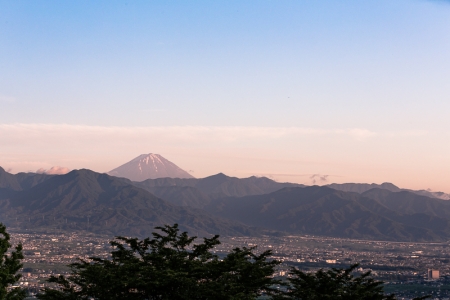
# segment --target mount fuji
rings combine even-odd
[[[172,178],[195,178],[187,172],[183,170],[173,163],[158,154],[151,154],[143,154],[124,164],[108,172],[107,174],[113,176],[126,178],[135,181],[143,181],[148,179],[165,178],[167,177]]]

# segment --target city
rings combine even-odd
[[[283,277],[289,276],[289,269],[294,266],[306,271],[315,271],[321,268],[344,268],[359,262],[358,274],[371,271],[374,278],[385,281],[385,293],[395,293],[399,299],[408,299],[429,294],[438,299],[450,299],[450,255],[448,251],[449,243],[422,243],[371,241],[331,238],[306,235],[301,236],[259,237],[220,237],[221,244],[215,247],[213,252],[220,256],[229,252],[234,247],[257,247],[257,251],[272,250],[273,258],[283,262],[278,266],[276,276]],[[12,244],[23,243],[25,257],[23,271],[19,286],[26,288],[32,298],[41,289],[49,285],[46,281],[50,276],[66,275],[70,273],[70,268],[66,265],[76,262],[80,259],[87,260],[91,257],[108,258],[111,250],[109,243],[112,237],[85,232],[74,232],[68,233],[56,232],[20,232],[12,229]],[[434,274],[428,274],[428,270],[434,270]]]

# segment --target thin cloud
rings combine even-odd
[[[377,133],[371,131],[366,129],[356,128],[352,129],[350,129],[348,130],[348,134],[358,140],[363,140],[377,135]]]
[[[304,136],[343,135],[358,138],[366,138],[378,135],[377,133],[364,129],[357,128],[343,129],[325,129],[298,127],[269,127],[247,126],[172,126],[150,127],[124,127],[112,126],[108,127],[102,126],[74,125],[64,124],[0,124],[0,135],[14,135],[19,134],[23,135],[36,136],[69,135],[67,134],[89,136],[99,135],[128,136],[157,135],[179,139],[206,138],[214,140],[231,141],[266,138],[274,139],[287,137]]]
[[[260,173],[256,175],[253,176],[262,177],[274,178],[281,177],[308,177],[308,180],[304,183],[307,184],[324,184],[328,182],[330,177],[344,177],[340,175],[320,174],[305,174],[297,173],[299,174],[293,173]]]
[[[318,184],[324,184],[328,182],[328,177],[331,175],[315,174],[314,174],[309,177],[309,178],[311,182],[313,185]]]
[[[380,137],[390,138],[394,137],[423,135],[427,132],[393,132],[385,133],[375,132],[362,128],[336,129],[329,129],[298,127],[269,127],[247,126],[169,126],[137,127],[100,126],[59,124],[0,124],[0,140],[15,152],[14,146],[24,146],[32,144],[59,148],[76,147],[80,145],[103,145],[117,148],[118,144],[130,147],[137,145],[141,146],[156,140],[157,144],[173,147],[182,145],[190,147],[200,145],[207,147],[214,145],[220,145],[224,147],[235,145],[241,146],[247,144],[260,145],[270,143],[276,144],[289,141],[297,142],[304,138],[320,138],[325,139],[332,137],[345,138],[361,142]]]
[[[48,169],[41,168],[36,171],[36,173],[40,174],[55,175],[61,175],[66,174],[70,171],[68,168],[64,167],[57,166],[53,166],[53,167],[47,170]]]
[[[254,176],[283,176],[290,177],[310,177],[319,175],[321,174],[304,174],[298,173],[300,174],[292,173],[260,173],[257,175]],[[335,177],[343,177],[339,175],[323,175],[328,177],[330,176]],[[252,173],[247,173],[250,174],[254,174]]]

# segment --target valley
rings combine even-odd
[[[332,238],[305,235],[278,237],[246,237],[224,236],[220,237],[221,244],[212,251],[220,256],[227,253],[235,247],[252,247],[257,246],[258,251],[263,251],[269,249],[273,251],[273,259],[281,260],[282,264],[277,269],[277,273],[280,278],[287,276],[290,268],[294,266],[306,271],[315,271],[321,268],[343,268],[355,263],[361,263],[358,272],[372,271],[375,278],[386,282],[385,288],[387,292],[394,292],[400,296],[411,297],[419,295],[422,291],[443,297],[450,297],[450,264],[449,243],[428,243],[372,241]],[[12,228],[13,244],[23,243],[25,256],[23,274],[19,285],[28,289],[29,293],[36,293],[39,289],[48,285],[45,280],[51,275],[69,274],[68,264],[75,262],[79,259],[87,259],[92,256],[104,258],[108,257],[111,250],[109,242],[113,237],[106,235],[100,235],[82,231],[73,232],[59,231],[22,231]],[[427,269],[434,269],[439,270],[440,276],[439,280],[428,281],[427,276]]]

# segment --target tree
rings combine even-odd
[[[148,238],[141,240],[134,238],[117,237],[115,241],[110,242],[113,248],[110,259],[104,259],[93,257],[86,261],[82,260],[70,265],[72,272],[68,277],[51,277],[49,281],[58,285],[56,289],[46,288],[37,298],[46,300],[61,299],[106,299],[110,300],[159,299],[176,300],[189,299],[246,300],[254,299],[263,293],[273,294],[277,292],[271,287],[279,282],[271,277],[275,267],[280,262],[273,260],[269,260],[270,251],[266,251],[258,255],[254,253],[255,248],[235,248],[227,255],[221,259],[210,251],[220,243],[217,235],[211,238],[204,238],[202,243],[192,245],[196,237],[189,237],[186,232],[179,233],[178,224],[173,226],[155,227],[163,233],[153,232],[153,239]]]
[[[325,271],[322,269],[314,273],[305,273],[295,268],[291,268],[288,288],[287,293],[275,299],[308,300],[358,300],[362,299],[369,300],[396,300],[395,294],[385,295],[383,289],[383,282],[375,280],[371,277],[371,272],[369,271],[358,276],[353,275],[354,271],[359,265],[355,264],[346,269],[339,269],[335,268]],[[427,296],[418,298],[416,300],[429,298]]]
[[[22,245],[20,244],[17,245],[14,250],[10,251],[10,249],[12,246],[10,242],[10,235],[6,231],[6,227],[0,222],[0,300],[20,300],[25,298],[26,294],[24,290],[19,288],[14,288],[10,287],[15,283],[18,282],[22,275],[17,273],[22,267],[21,261],[24,257],[22,251]]]

